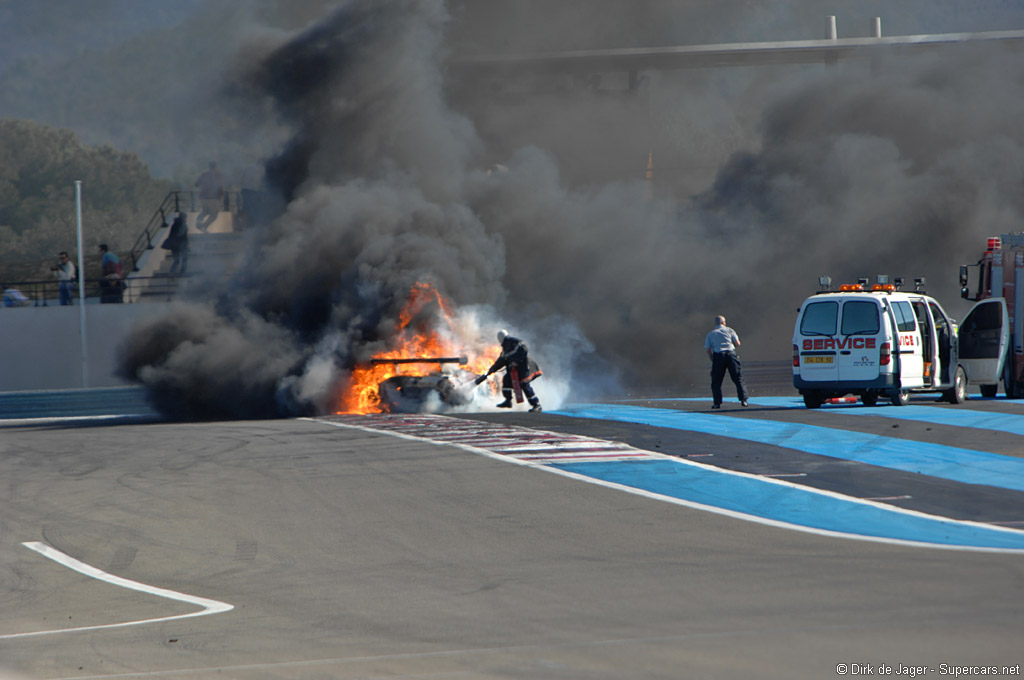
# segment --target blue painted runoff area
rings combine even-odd
[[[1024,532],[944,519],[905,511],[745,475],[730,474],[719,469],[668,459],[663,460],[562,463],[548,466],[579,475],[715,508],[815,530],[889,541],[905,541],[943,546],[1011,550],[1024,550]]]
[[[718,414],[708,414],[616,404],[571,404],[549,413],[566,416],[642,424],[651,426],[696,432],[777,446],[832,458],[856,461],[880,467],[927,475],[963,483],[987,485],[1024,492],[1024,459],[942,445],[796,423],[786,423],[760,419],[731,417]]]
[[[999,431],[1024,436],[1024,401],[1006,403],[1018,403],[1022,408],[1021,415],[988,412],[973,410],[964,405],[941,409],[929,406],[911,405],[896,407],[887,404],[869,407],[859,403],[851,404],[823,405],[817,412],[825,412],[856,416],[867,416],[921,422],[942,425]],[[801,397],[754,397],[749,399],[749,403],[753,405],[790,408],[806,410]],[[665,402],[680,401],[704,401],[711,402],[711,398],[690,398],[670,399],[648,400]]]
[[[823,406],[821,410],[855,416],[869,416],[979,429],[994,430],[1024,436],[1024,409],[1021,415],[988,412],[971,410],[965,404],[941,409],[929,406],[911,405],[899,407],[888,405],[869,407],[857,403],[857,405],[845,405]],[[784,406],[805,409],[801,398],[777,397],[762,397],[749,400],[751,404],[770,406]]]

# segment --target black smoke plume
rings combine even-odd
[[[187,418],[254,417],[323,412],[332,408],[351,368],[385,346],[396,330],[396,315],[414,283],[427,280],[457,305],[500,305],[503,300],[504,248],[500,237],[488,232],[476,214],[459,199],[477,139],[469,122],[445,108],[440,86],[440,39],[447,16],[441,1],[348,2],[321,23],[268,53],[250,73],[244,90],[252,97],[269,98],[294,133],[288,146],[267,165],[271,187],[288,205],[273,222],[252,234],[244,270],[212,303],[195,302],[136,330],[126,342],[121,372],[147,386],[155,403],[168,414]]]
[[[413,282],[429,279],[459,306],[486,309],[489,321],[508,320],[529,339],[548,375],[558,371],[578,389],[583,368],[635,389],[675,388],[693,368],[704,370],[703,336],[720,313],[740,332],[745,359],[787,360],[795,309],[825,273],[837,281],[880,273],[928,278],[930,290],[957,316],[956,265],[976,258],[986,235],[1020,228],[1024,177],[1023,62],[997,46],[959,47],[920,56],[898,55],[718,76],[653,74],[633,100],[590,89],[497,100],[489,89],[460,82],[458,97],[450,99],[445,66],[448,11],[440,0],[369,0],[347,3],[314,27],[264,52],[243,83],[259,111],[267,100],[293,134],[267,169],[286,207],[273,224],[253,233],[244,273],[213,303],[194,303],[134,333],[125,347],[124,373],[144,383],[162,409],[185,417],[248,417],[329,411],[352,366],[385,347],[396,328],[396,314]],[[643,179],[644,162],[653,151],[656,181],[664,148],[678,156],[715,161],[711,179],[694,192],[656,183],[653,197]],[[706,153],[698,143],[720,124],[740,129],[725,148]]]

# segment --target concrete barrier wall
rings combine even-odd
[[[140,304],[86,304],[86,377],[87,385],[83,385],[80,309],[78,305],[16,308],[0,308],[0,391],[63,389],[87,387],[110,387],[131,384],[114,376],[120,347],[130,328],[140,321],[166,313],[172,303],[144,303]]]

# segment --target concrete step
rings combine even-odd
[[[189,252],[187,270],[188,274],[218,273],[233,273],[238,267],[244,252],[245,235],[238,233],[228,233],[214,234],[190,234],[189,239]],[[173,263],[173,255],[168,251],[163,251],[167,254],[154,273],[154,276],[170,276],[170,269]]]

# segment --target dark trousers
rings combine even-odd
[[[537,398],[530,382],[520,380],[520,387],[529,404],[532,405],[539,403],[539,398]],[[502,380],[502,390],[503,396],[507,401],[511,401],[514,396],[511,377],[507,371]]]
[[[722,385],[725,373],[728,372],[737,389],[737,393],[739,401],[747,401],[747,395],[742,376],[742,369],[740,359],[735,353],[729,352],[713,353],[712,359],[711,380],[711,386],[714,405],[722,404]]]
[[[123,303],[123,297],[124,285],[121,280],[112,281],[110,280],[101,280],[100,285],[100,303]]]
[[[170,274],[182,276],[186,274],[189,252],[187,246],[172,251],[172,263],[170,269]]]

